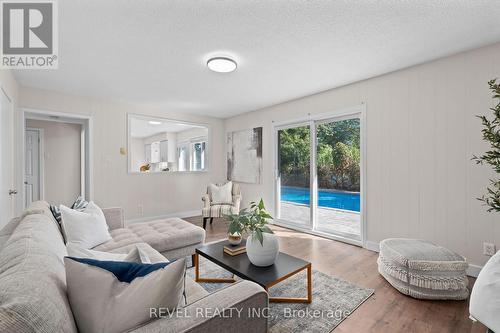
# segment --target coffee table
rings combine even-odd
[[[270,297],[268,301],[273,302],[311,303],[312,299],[312,272],[311,263],[287,254],[281,252],[280,251],[274,264],[267,267],[259,267],[251,264],[246,253],[234,256],[224,253],[223,247],[230,244],[225,240],[219,242],[208,244],[196,249],[194,257],[195,277],[195,282],[222,283],[230,283],[235,282],[234,275],[244,279],[252,281],[260,285],[267,291],[273,286],[286,279],[304,270],[307,270],[307,297],[303,298],[289,297]],[[233,278],[200,277],[199,256],[203,257],[223,268],[233,274]]]

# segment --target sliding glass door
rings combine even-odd
[[[362,237],[362,168],[361,111],[341,116],[310,120],[306,122],[276,127],[276,145],[277,157],[276,184],[277,220],[283,224],[356,241],[361,241]]]
[[[279,207],[280,217],[292,223],[309,226],[311,221],[310,200],[310,142],[311,138],[309,125],[298,125],[296,126],[279,129],[277,134],[278,148],[278,157],[279,181],[278,190],[279,194]]]
[[[317,139],[316,150],[317,197],[318,199],[315,229],[324,232],[359,240],[361,239],[360,208],[360,182],[361,178],[360,169],[360,119],[358,117],[350,119],[330,120],[321,121],[316,123],[316,135]]]

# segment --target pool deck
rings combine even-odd
[[[317,212],[318,225],[320,226],[320,230],[326,232],[341,233],[360,236],[360,213],[323,207],[318,207]],[[281,213],[281,219],[286,220],[300,222],[308,222],[310,219],[310,210],[309,206],[283,201],[282,200],[280,209]]]

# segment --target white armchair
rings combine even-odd
[[[212,224],[214,217],[221,217],[225,214],[235,214],[239,213],[241,200],[242,198],[239,184],[233,183],[232,192],[232,204],[211,204],[211,195],[209,186],[207,189],[207,193],[202,196],[203,206],[202,211],[203,223],[203,227],[205,230],[207,220],[210,219],[210,224]],[[225,184],[217,184],[218,187]]]

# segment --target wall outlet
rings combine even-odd
[[[137,207],[139,215],[142,216],[143,216],[144,212],[144,206],[141,204],[140,203]]]
[[[496,249],[495,244],[491,243],[485,243],[487,242],[483,243],[483,254],[488,256],[492,256],[496,253]]]

